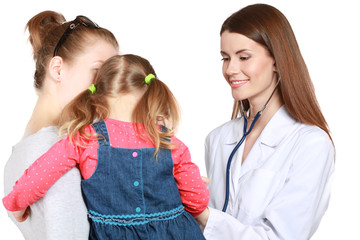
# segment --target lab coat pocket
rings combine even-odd
[[[261,216],[267,206],[273,198],[276,192],[278,184],[280,178],[278,173],[274,171],[267,169],[260,168],[252,171],[246,174],[238,180],[240,186],[238,194],[240,213],[247,220],[248,224],[250,224]]]

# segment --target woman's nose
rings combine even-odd
[[[226,74],[229,75],[237,74],[241,71],[241,67],[239,62],[238,61],[230,60],[229,60],[226,70]]]

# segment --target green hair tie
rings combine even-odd
[[[94,94],[96,92],[96,88],[94,84],[93,84],[87,89],[91,91],[91,94]]]
[[[148,74],[145,78],[145,83],[149,85],[151,83],[152,79],[156,78],[154,77],[156,76],[152,74]]]

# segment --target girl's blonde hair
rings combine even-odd
[[[154,70],[149,61],[139,56],[128,54],[124,55],[116,55],[107,60],[100,69],[95,79],[96,92],[93,95],[90,90],[86,90],[80,94],[64,108],[60,118],[60,131],[64,131],[75,144],[81,145],[82,140],[94,137],[86,134],[84,130],[86,126],[103,120],[109,116],[109,109],[108,97],[113,97],[118,95],[140,90],[146,90],[137,104],[132,114],[132,121],[139,136],[143,136],[139,128],[137,123],[144,123],[144,128],[147,138],[154,143],[156,149],[154,156],[158,153],[160,147],[170,149],[174,147],[171,143],[170,139],[174,132],[178,124],[179,118],[179,111],[177,101],[167,86],[161,81],[155,77],[150,84],[145,84],[145,78],[150,74],[156,75]],[[171,129],[161,130],[158,123],[171,125]]]

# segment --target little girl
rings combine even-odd
[[[83,179],[81,184],[84,198],[87,206],[90,225],[90,239],[204,239],[201,231],[193,217],[198,216],[208,206],[209,192],[202,180],[197,166],[191,162],[189,149],[173,135],[177,125],[179,114],[175,98],[165,84],[155,77],[154,70],[148,61],[136,55],[113,56],[101,67],[93,85],[77,97],[64,109],[59,124],[60,130],[67,133],[66,137],[58,142],[27,169],[24,174],[16,183],[12,192],[3,199],[4,206],[16,216],[19,221],[23,221],[28,217],[27,207],[44,196],[47,190],[64,174],[77,164],[81,172]]]

